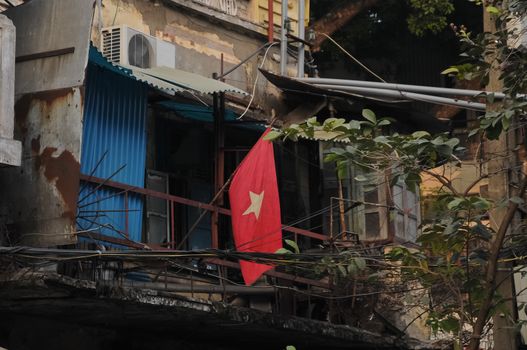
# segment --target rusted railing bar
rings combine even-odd
[[[263,273],[270,276],[304,284],[315,286],[329,290],[330,290],[330,285],[327,283],[302,277],[295,276],[290,274],[274,271],[276,270],[270,270]],[[216,258],[205,259],[208,262],[214,264],[231,268],[240,269],[240,265],[238,263],[220,259]]]
[[[201,202],[185,198],[151,190],[112,181],[108,181],[105,179],[94,177],[88,177],[87,175],[81,174],[80,179],[84,181],[93,182],[97,184],[104,182],[104,186],[119,189],[136,193],[143,195],[172,201],[177,203],[204,209],[211,212],[218,211],[218,213],[229,216],[231,215],[231,210]],[[289,232],[324,241],[328,240],[329,237],[325,235],[294,227],[285,226],[282,230]]]
[[[80,178],[81,180],[95,183],[100,184],[104,182],[104,186],[111,187],[136,193],[151,197],[174,201],[177,203],[195,207],[204,209],[210,211],[218,210],[222,214],[226,215],[230,215],[230,210],[189,199],[160,192],[154,191],[147,189],[112,181],[105,181],[105,179],[94,177],[89,178],[85,175],[81,174]]]
[[[139,249],[143,249],[145,248],[144,244],[138,243],[136,243],[130,240],[127,240],[106,235],[97,233],[95,232],[83,232],[76,234],[79,236],[96,240],[120,245],[133,248]]]
[[[323,241],[328,240],[329,237],[325,235],[302,229],[294,227],[284,227],[283,230],[289,232],[293,233],[298,234]]]

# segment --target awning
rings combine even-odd
[[[314,101],[329,98],[333,99],[333,105],[341,112],[359,113],[364,108],[373,108],[381,114],[394,118],[402,125],[414,129],[424,129],[433,132],[442,132],[448,130],[448,124],[439,120],[431,113],[416,109],[409,100],[397,98],[380,98],[338,89],[333,89],[308,83],[294,78],[277,75],[265,70],[260,70],[267,80],[283,91],[290,100],[302,106],[306,104],[306,100]],[[315,113],[308,115],[311,116],[317,114]]]
[[[133,74],[141,74],[173,84],[181,88],[189,90],[193,90],[199,93],[206,94],[210,94],[222,92],[230,92],[244,95],[248,95],[248,93],[233,86],[217,80],[209,78],[193,73],[167,67],[156,67],[145,69],[134,67],[127,67],[133,70]]]
[[[214,122],[213,108],[201,105],[190,104],[186,104],[169,100],[156,102],[156,105],[174,112],[179,116],[186,119],[199,122],[212,123]],[[227,124],[237,127],[260,131],[264,131],[266,127],[264,122],[250,122],[239,120],[237,115],[232,110],[226,109],[225,112],[224,119]]]
[[[89,52],[89,62],[114,72],[145,83],[150,86],[165,93],[172,95],[176,93],[187,92],[203,94],[210,94],[222,92],[229,92],[244,95],[248,95],[248,93],[229,84],[193,73],[167,67],[157,67],[145,69],[136,67],[119,65],[107,60],[97,48],[92,45]]]

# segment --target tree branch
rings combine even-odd
[[[499,255],[501,249],[508,229],[514,217],[516,211],[518,207],[518,203],[510,201],[507,211],[504,216],[497,232],[496,237],[490,248],[490,255],[485,276],[486,289],[482,304],[479,310],[476,322],[474,326],[468,350],[478,350],[481,337],[492,307],[492,303],[495,293],[496,281],[495,276],[497,271]],[[525,192],[527,188],[527,176],[524,176],[518,191],[518,196],[522,196]]]
[[[354,1],[347,1],[336,6],[324,16],[313,23],[311,27],[315,32],[323,33],[327,35],[331,35],[340,29],[358,14],[377,4],[379,0],[358,0]],[[328,38],[322,35],[317,35],[312,48],[314,52],[319,51],[322,43]]]

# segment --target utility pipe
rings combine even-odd
[[[274,0],[268,0],[268,43],[273,43],[274,39]]]
[[[375,88],[422,93],[429,93],[442,95],[476,97],[484,93],[490,94],[493,93],[496,99],[502,99],[506,96],[500,92],[489,92],[477,90],[460,89],[450,88],[444,88],[428,86],[414,85],[401,84],[387,83],[353,80],[318,78],[298,78],[298,80],[306,83],[328,85],[334,85],[347,86],[371,88]],[[519,97],[525,98],[527,95],[519,95]]]
[[[305,38],[305,0],[298,0],[299,11],[298,14],[298,38],[300,39],[298,49],[298,60],[297,58],[298,66],[298,77],[303,79],[304,75],[305,53],[305,46],[303,42]]]
[[[374,88],[368,88],[349,86],[335,85],[313,84],[313,86],[330,89],[338,91],[344,91],[358,94],[366,96],[373,96],[395,98],[403,98],[436,104],[440,104],[456,106],[468,109],[480,111],[485,111],[486,104],[448,98],[415,93]]]
[[[288,8],[288,0],[282,0],[281,5],[281,21],[280,44],[280,75],[285,76],[287,68],[287,62],[288,58],[287,51],[288,44],[286,34],[287,36],[287,31],[286,24],[287,26]]]
[[[182,293],[225,293],[261,295],[265,294],[270,295],[274,295],[276,292],[275,288],[271,286],[246,286],[228,285],[220,286],[222,285],[192,284],[176,284],[170,283],[154,282],[150,283],[146,282],[131,282],[125,281],[120,285],[127,287],[134,288],[158,290]],[[101,283],[108,286],[119,286],[116,284],[105,284]]]

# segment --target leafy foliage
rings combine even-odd
[[[348,122],[344,119],[338,118],[328,118],[322,123],[312,118],[301,124],[294,124],[280,132],[276,131],[267,135],[267,139],[271,140],[281,137],[288,139],[296,140],[301,137],[335,141],[339,142],[342,146],[333,148],[324,161],[335,162],[340,177],[344,177],[350,164],[367,172],[383,172],[390,169],[392,183],[403,182],[412,190],[416,192],[421,181],[421,172],[423,167],[432,168],[442,164],[453,157],[455,152],[463,150],[457,138],[449,138],[447,133],[434,136],[425,131],[416,132],[410,135],[402,135],[396,132],[389,135],[380,134],[381,129],[389,127],[392,122],[387,118],[378,118],[373,111],[366,109],[362,113],[363,120],[352,120]]]
[[[527,111],[527,103],[524,94],[527,90],[527,75],[518,72],[525,72],[527,68],[527,48],[522,44],[521,39],[524,34],[520,32],[517,24],[520,18],[524,18],[527,14],[527,2],[518,0],[509,1],[508,6],[499,1],[487,1],[485,5],[486,12],[490,14],[495,19],[496,31],[474,35],[464,26],[459,27],[453,26],[462,46],[462,62],[445,70],[443,74],[451,75],[461,80],[471,80],[476,79],[480,80],[482,85],[488,84],[491,72],[500,72],[500,79],[503,83],[504,98],[497,102],[493,94],[482,94],[488,103],[494,103],[494,108],[488,109],[487,113],[480,118],[480,128],[472,133],[482,132],[490,139],[497,139],[502,131],[508,130],[511,125],[513,118],[523,118]]]
[[[447,25],[447,16],[454,11],[454,6],[451,0],[410,0],[410,5],[413,10],[407,19],[409,30],[417,36],[421,36],[428,31],[433,33],[437,33],[443,30]]]
[[[468,324],[475,327],[480,309],[488,300],[488,281],[484,277],[491,263],[489,245],[496,233],[487,222],[488,212],[499,204],[481,196],[469,195],[469,190],[458,192],[448,179],[437,174],[437,178],[449,189],[442,193],[440,200],[445,208],[440,218],[422,227],[422,232],[417,241],[418,247],[410,248],[402,246],[394,247],[385,254],[385,261],[401,271],[397,274],[402,281],[418,283],[431,291],[431,303],[427,323],[436,332],[440,331],[450,333],[458,337],[460,346],[464,326]],[[410,190],[417,191],[421,180],[421,173],[449,162],[459,163],[456,153],[464,149],[459,146],[459,140],[446,134],[432,135],[425,131],[418,131],[408,135],[390,132],[391,121],[387,118],[379,118],[372,110],[364,109],[360,119],[347,120],[340,118],[329,118],[322,122],[314,118],[268,134],[267,139],[272,140],[280,138],[285,139],[314,138],[319,140],[332,141],[337,144],[326,157],[326,161],[335,162],[340,176],[346,176],[344,172],[351,164],[370,173],[382,173],[389,175],[392,185],[403,180]],[[357,277],[366,273],[375,274],[366,264],[363,258],[345,249],[341,254],[347,254],[346,258],[330,256],[323,258],[313,267],[316,274],[329,274],[339,278]],[[491,296],[494,307],[486,314],[485,319],[498,310],[503,300],[498,294],[493,292]],[[522,203],[522,198],[512,197],[509,203]],[[358,175],[356,181],[368,181],[368,176]]]

